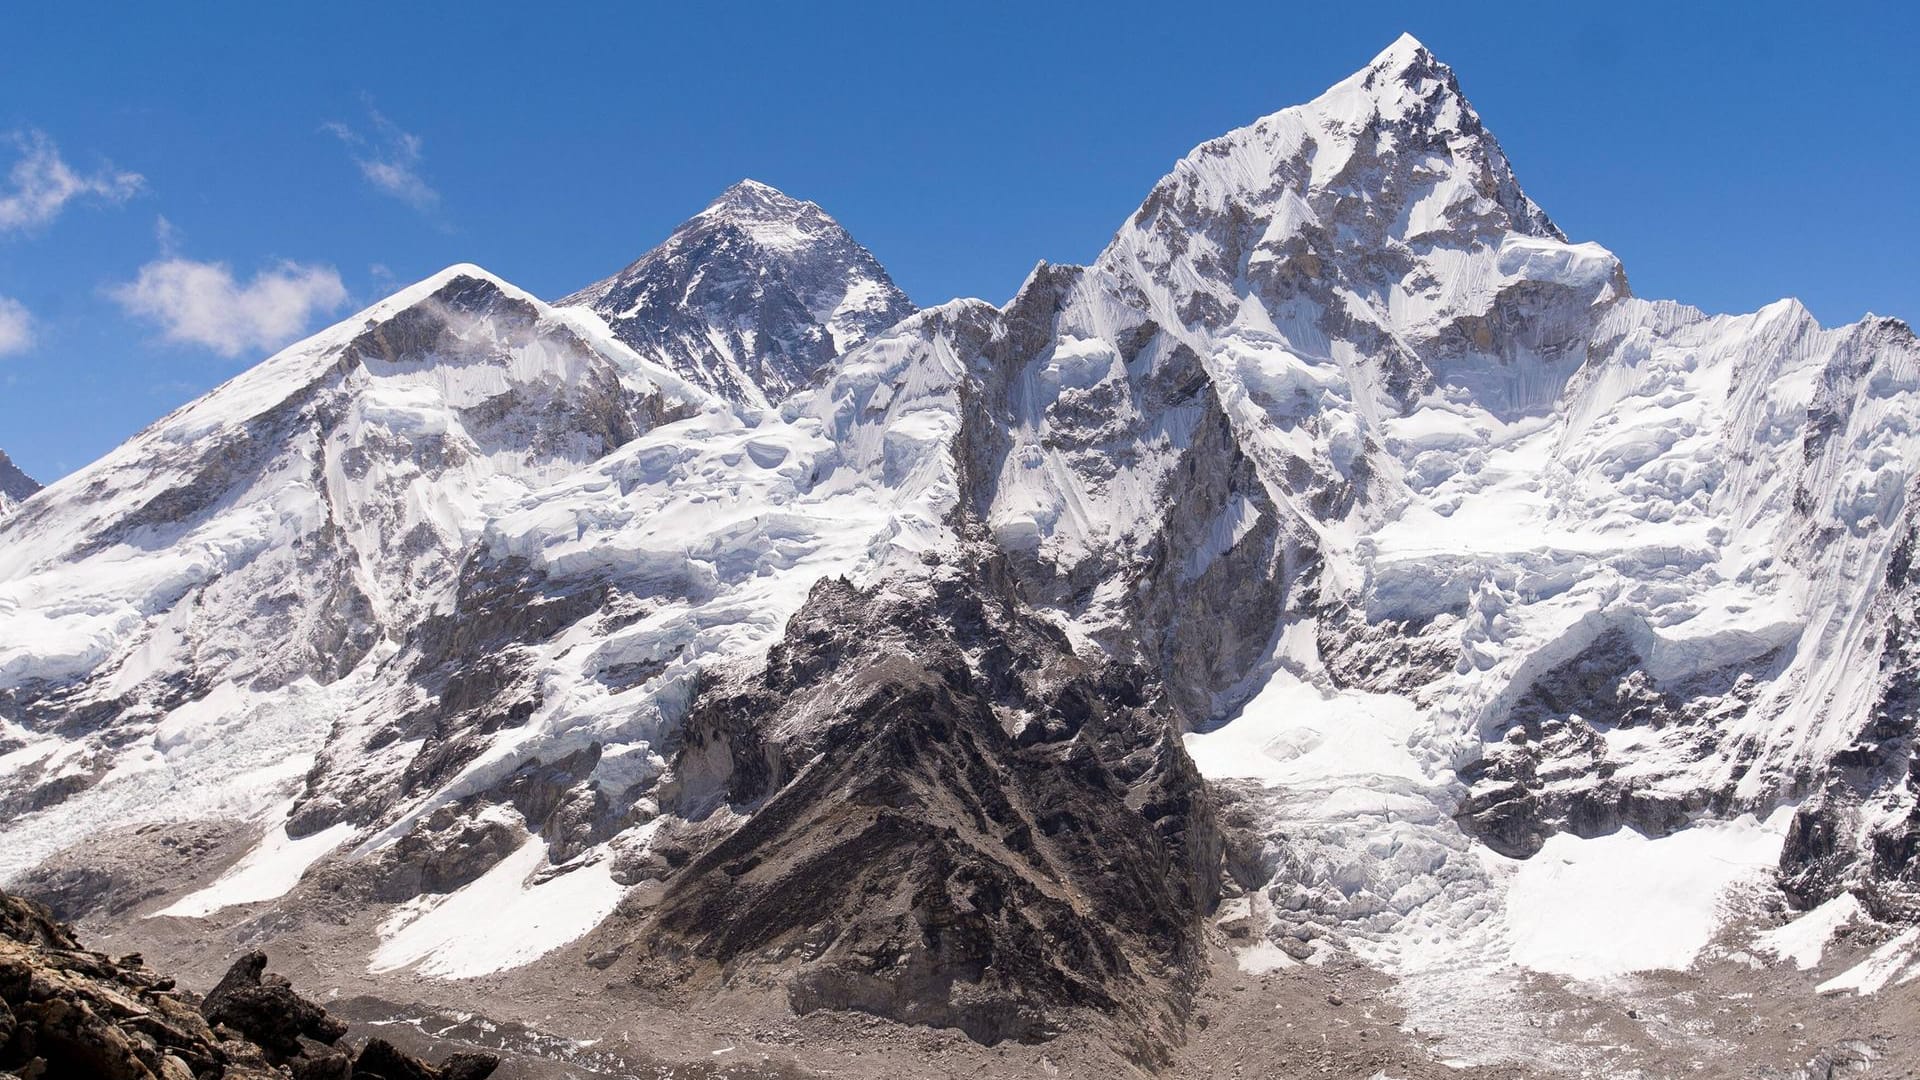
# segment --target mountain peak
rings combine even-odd
[[[450,265],[393,293],[370,308],[363,317],[369,319],[387,318],[445,290],[448,286],[463,279],[475,281],[516,299],[530,300],[535,299],[532,295],[482,267],[472,263],[461,262]]]
[[[1356,116],[1371,113],[1391,122],[1416,117],[1422,125],[1442,132],[1478,131],[1478,118],[1462,93],[1453,70],[1410,34],[1403,34],[1361,69],[1331,88],[1311,105],[1331,115]]]
[[[1400,71],[1425,63],[1436,63],[1434,56],[1428,48],[1410,33],[1403,32],[1396,40],[1374,57],[1367,67],[1371,71]]]
[[[793,198],[777,188],[750,178],[744,178],[728,186],[702,213],[724,212],[790,216],[810,209],[819,210],[816,204]]]
[[[681,225],[675,235],[716,227],[729,226],[741,230],[754,243],[772,252],[802,251],[825,244],[852,243],[843,228],[816,203],[791,197],[773,186],[751,179],[742,179],[727,188],[699,214]]]
[[[731,185],[698,214],[679,225],[665,241],[619,273],[557,301],[560,306],[586,306],[603,316],[622,342],[729,400],[757,407],[773,403],[810,384],[830,361],[916,310],[878,261],[817,204],[790,196],[766,183],[746,178]]]
[[[37,492],[43,486],[17,467],[4,451],[0,451],[0,513],[4,513],[14,505]]]
[[[1461,89],[1453,71],[1411,34],[1402,34],[1366,65],[1306,103],[1284,108],[1198,146],[1163,179],[1131,222],[1135,230],[1160,220],[1159,228],[1180,231],[1207,227],[1196,218],[1252,212],[1272,230],[1265,240],[1278,244],[1310,224],[1329,228],[1342,213],[1360,215],[1346,224],[1367,234],[1386,221],[1430,235],[1448,233],[1469,246],[1508,228],[1523,235],[1563,240],[1563,234],[1522,191],[1501,148]],[[1448,174],[1449,191],[1475,194],[1420,203],[1438,190],[1437,167]],[[1141,237],[1124,232],[1115,240],[1129,250]]]

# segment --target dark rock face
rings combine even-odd
[[[606,606],[610,589],[598,581],[556,587],[528,569],[521,559],[493,561],[477,555],[462,566],[451,613],[428,616],[409,636],[409,651],[403,655],[409,682],[420,689],[422,705],[398,714],[376,732],[365,749],[376,749],[398,741],[419,740],[423,745],[403,772],[349,789],[330,788],[319,782],[334,769],[336,749],[330,748],[314,766],[308,791],[303,794],[287,827],[291,836],[307,835],[342,820],[369,821],[404,797],[455,773],[485,747],[487,735],[524,724],[541,702],[537,679],[525,657],[533,647]]]
[[[1194,444],[1175,469],[1165,492],[1170,506],[1137,588],[1138,628],[1143,653],[1156,658],[1186,728],[1196,727],[1217,715],[1224,701],[1268,653],[1293,581],[1315,559],[1309,537],[1287,534],[1285,518],[1270,500],[1252,464],[1236,444],[1210,387]],[[1200,566],[1195,553],[1208,552],[1208,532],[1237,502],[1256,523],[1230,546]]]
[[[1504,737],[1483,757],[1460,770],[1471,790],[1458,811],[1461,824],[1497,851],[1515,858],[1531,857],[1555,831],[1593,838],[1627,825],[1654,837],[1682,828],[1692,816],[1731,797],[1700,789],[1682,797],[1658,790],[1657,777],[1643,776],[1631,784],[1615,775],[1629,759],[1609,750],[1603,731],[1649,727],[1697,758],[1712,752],[1722,731],[1748,707],[1776,657],[1764,656],[1751,663],[1665,685],[1649,676],[1632,634],[1617,630],[1605,634],[1578,655],[1544,674],[1515,702]]]
[[[1779,865],[1783,888],[1798,901],[1811,906],[1853,888],[1876,917],[1897,920],[1920,920],[1920,568],[1914,557],[1920,546],[1920,520],[1915,521],[1890,558],[1885,583],[1888,597],[1879,644],[1880,665],[1878,698],[1852,743],[1836,755],[1812,796],[1802,804],[1789,828]],[[1872,803],[1878,813],[1866,813]]]
[[[15,505],[39,491],[42,485],[19,468],[4,451],[0,451],[0,513],[6,513]]]
[[[295,994],[286,980],[265,974],[267,956],[255,950],[240,957],[202,1003],[202,1012],[211,1023],[231,1027],[262,1047],[272,1057],[285,1060],[301,1053],[303,1036],[330,1045],[346,1033],[348,1025],[328,1017],[322,1007]]]
[[[291,1076],[298,1080],[484,1080],[499,1064],[492,1055],[460,1053],[436,1068],[376,1040],[357,1050],[336,1046],[348,1027],[293,991],[285,979],[265,973],[266,957],[259,952],[243,955],[204,1001],[176,987],[173,979],[146,971],[138,954],[115,959],[83,949],[71,930],[39,905],[0,892],[0,1075],[59,1080],[70,1077],[104,1080],[267,1080]]]
[[[783,973],[793,1009],[848,1008],[962,1031],[980,1042],[1041,1041],[1056,1032],[1066,1010],[1088,1009],[1114,1018],[1121,1040],[1144,1058],[1176,1041],[1200,955],[1199,918],[1214,903],[1221,853],[1209,795],[1177,742],[1167,708],[1138,669],[1096,666],[1076,658],[1057,630],[980,584],[1006,575],[989,559],[977,568],[935,568],[927,581],[863,591],[833,579],[818,584],[762,673],[707,692],[695,707],[662,797],[692,820],[729,805],[753,814],[738,830],[703,848],[690,827],[687,844],[650,871],[668,877],[647,940],[652,974],[725,980],[762,968]],[[653,850],[672,853],[677,837],[664,837]]]
[[[892,282],[880,264],[819,206],[791,198],[766,185],[749,180],[735,184],[701,214],[683,224],[666,241],[616,275],[557,302],[584,305],[604,316],[622,342],[721,396],[750,404],[773,403],[810,384],[831,360],[914,312],[914,305]]]

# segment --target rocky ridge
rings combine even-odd
[[[1217,890],[1220,845],[1208,794],[1174,739],[1166,710],[1142,672],[1076,659],[1058,629],[1023,612],[993,566],[963,561],[864,590],[833,578],[817,584],[760,673],[706,691],[685,723],[663,798],[667,811],[638,876],[665,882],[636,944],[643,972],[698,978],[703,961],[724,978],[730,968],[766,965],[790,969],[787,994],[796,1012],[848,1007],[908,1022],[958,1028],[982,1043],[1042,1041],[1059,1032],[1076,1007],[1112,1016],[1135,1056],[1151,1061],[1173,1043],[1188,1011],[1201,945],[1197,929]],[[712,817],[749,815],[737,828],[713,829]]]
[[[4,451],[0,451],[0,514],[9,513],[22,501],[41,489],[42,485],[18,468]]]

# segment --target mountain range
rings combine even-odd
[[[1650,995],[1647,972],[1690,972],[1723,989],[1775,971],[1781,1010],[1845,997],[1857,1019],[1920,1002],[1919,570],[1920,342],[1895,318],[1826,329],[1791,299],[1739,316],[1638,297],[1610,251],[1570,240],[1530,198],[1449,68],[1406,36],[1322,96],[1206,142],[1180,160],[1088,266],[1038,265],[1011,301],[916,306],[822,208],[743,180],[621,272],[550,304],[473,265],[455,265],[266,360],[41,491],[0,455],[0,881],[102,931],[217,951],[280,941],[330,949],[356,985],[432,998],[438,985],[622,987],[649,1003],[870,1016],[991,1048],[1086,1038],[1132,1070],[1187,1070],[1219,979],[1387,978],[1400,1030],[1438,1033],[1446,1060],[1493,1069],[1649,1070],[1652,1035],[1588,1037],[1558,993]],[[1840,1008],[1828,1045],[1768,1047],[1784,1067],[1859,1041],[1870,1057],[1916,1053],[1852,1031]]]

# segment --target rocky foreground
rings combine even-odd
[[[137,953],[115,959],[83,948],[70,928],[37,903],[0,893],[0,1080],[82,1077],[116,1080],[230,1080],[291,1077],[300,1080],[483,1080],[495,1071],[499,1059],[489,1054],[457,1052],[435,1067],[376,1037],[356,1046],[341,1044],[349,1026],[295,992],[284,978],[265,972],[267,958],[259,951],[243,955],[205,998],[177,986],[173,978],[148,971]]]

